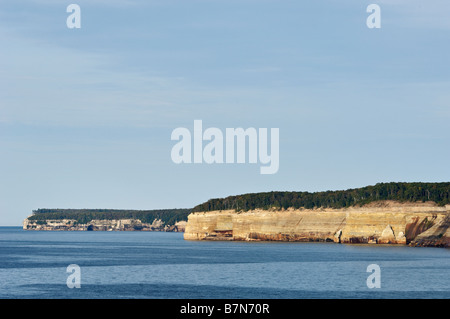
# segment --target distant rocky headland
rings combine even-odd
[[[29,230],[62,230],[145,231],[170,231],[183,232],[186,240],[284,241],[309,242],[326,242],[364,244],[389,244],[419,246],[450,247],[450,183],[381,183],[367,187],[337,191],[314,192],[272,192],[245,194],[209,200],[190,209],[151,210],[147,211],[96,209],[38,209],[24,221],[23,228]]]
[[[102,209],[39,209],[34,211],[32,215],[25,219],[23,223],[23,229],[28,230],[55,230],[78,231],[155,231],[178,232],[184,232],[188,214],[192,211],[189,209],[147,210],[124,210]]]
[[[193,208],[193,213],[189,215],[184,237],[187,240],[225,240],[248,241],[286,241],[309,242],[359,243],[368,244],[391,244],[419,246],[450,247],[450,183],[382,183],[372,186],[342,191],[332,191],[312,193],[304,192],[273,192],[242,195],[210,200]]]

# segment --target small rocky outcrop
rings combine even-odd
[[[378,238],[377,243],[382,244],[392,244],[397,243],[394,232],[391,226],[389,225],[388,224],[381,234],[380,238]]]

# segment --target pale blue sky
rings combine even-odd
[[[2,0],[0,6],[0,225],[19,225],[34,208],[114,208],[147,209],[190,207],[212,198],[244,193],[277,190],[314,191],[351,188],[392,181],[449,181],[450,135],[450,3],[445,0],[417,1],[361,1],[205,0],[111,1]],[[276,175],[259,175],[259,164],[229,165],[177,165],[171,162],[170,151],[175,142],[169,140],[173,129],[182,126],[192,129],[194,119],[202,119],[204,127],[273,127],[280,128],[280,169]],[[366,8],[371,2],[381,5],[382,29],[368,29]],[[82,29],[68,29],[66,8],[72,2],[81,6]]]

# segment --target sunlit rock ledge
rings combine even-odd
[[[450,205],[439,206],[432,202],[402,203],[394,201],[378,201],[362,206],[356,206],[339,209],[324,208],[312,209],[263,210],[259,209],[242,212],[227,210],[190,213],[184,235],[185,240],[224,240],[247,241],[285,241],[308,242],[322,242],[376,244],[388,244],[422,246],[450,247]]]

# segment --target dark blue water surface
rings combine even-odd
[[[234,242],[200,242],[184,241],[182,233],[144,232],[77,232],[25,231],[17,227],[0,227],[0,298],[159,298],[170,299],[211,298],[215,299],[242,298],[258,299],[325,298],[450,298],[450,250],[438,248],[419,248],[392,246],[344,245],[329,243]],[[78,265],[81,270],[81,288],[69,289],[66,283],[69,274],[66,268],[72,264]],[[381,288],[367,288],[367,278],[372,274],[366,271],[370,264],[379,264]]]

